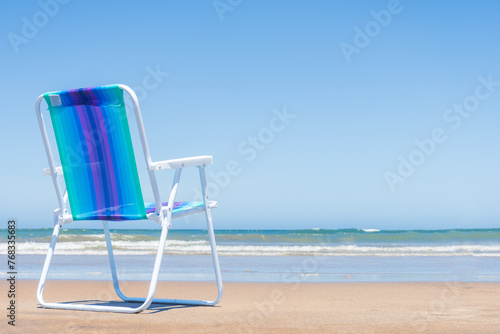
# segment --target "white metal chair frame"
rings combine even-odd
[[[157,253],[147,298],[126,297],[120,289],[115,263],[110,235],[107,221],[103,221],[103,226],[114,288],[118,296],[124,301],[142,303],[139,307],[106,306],[82,304],[48,303],[43,300],[43,291],[51,261],[60,230],[63,224],[71,223],[73,220],[67,209],[68,200],[67,191],[63,195],[58,178],[62,173],[62,167],[56,167],[40,107],[43,95],[39,96],[35,105],[36,112],[50,168],[44,170],[44,175],[51,175],[56,191],[59,207],[54,212],[54,228],[47,256],[43,268],[37,291],[37,299],[42,306],[48,308],[76,310],[117,312],[122,313],[138,313],[148,308],[153,303],[213,306],[221,300],[223,293],[223,288],[212,222],[211,209],[215,207],[215,202],[208,202],[205,167],[213,162],[212,156],[202,156],[156,162],[152,162],[147,142],[140,109],[136,95],[131,88],[125,85],[118,85],[122,90],[128,93],[132,100],[141,142],[156,205],[156,211],[147,215],[147,218],[161,224],[162,229]],[[217,299],[210,301],[204,300],[158,299],[153,298],[156,288],[162,259],[168,232],[172,219],[182,216],[182,212],[178,214],[172,214],[174,204],[182,169],[186,167],[197,167],[199,171],[204,205],[202,209],[205,213],[214,269],[218,292]],[[161,200],[156,179],[155,172],[164,169],[175,169],[174,179],[167,206],[162,206]]]

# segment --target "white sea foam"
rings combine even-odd
[[[398,245],[369,246],[353,245],[314,245],[310,244],[296,245],[228,244],[221,243],[217,247],[218,253],[223,256],[288,256],[292,255],[299,256],[471,256],[500,257],[500,244],[486,245],[469,244],[453,245],[404,246]],[[96,236],[96,240],[66,242],[62,240],[56,244],[56,254],[81,255],[107,255],[105,242]],[[210,254],[209,242],[205,240],[184,241],[180,240],[167,240],[167,245],[165,249],[165,254],[192,255],[206,255]],[[155,254],[158,246],[158,241],[118,240],[113,242],[114,254],[119,255],[142,255]],[[48,242],[18,242],[17,247],[17,254],[46,254],[48,247]],[[6,255],[7,243],[0,243],[0,252]]]

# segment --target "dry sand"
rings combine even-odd
[[[48,309],[41,308],[36,299],[36,281],[25,280],[17,282],[17,309],[15,329],[7,325],[8,283],[3,279],[0,285],[3,314],[0,332],[41,333],[68,333],[72,332],[93,333],[319,333],[500,333],[500,283],[311,283],[292,284],[274,283],[224,283],[225,292],[222,300],[216,307],[195,307],[162,305],[154,304],[147,310],[138,314],[122,314]],[[72,281],[54,280],[47,283],[44,295],[46,302],[73,301],[83,301],[119,305],[131,305],[118,300],[109,281]],[[210,283],[159,282],[155,296],[159,298],[189,298],[210,299],[216,295],[215,285]],[[146,296],[148,282],[125,282],[123,289],[124,293],[131,296]]]

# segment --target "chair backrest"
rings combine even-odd
[[[49,110],[60,158],[73,220],[128,220],[147,219],[126,112],[122,89],[117,85],[105,86],[47,93],[43,95]]]

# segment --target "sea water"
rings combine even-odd
[[[500,229],[410,230],[379,230],[347,229],[331,230],[312,229],[308,230],[219,230],[215,231],[223,281],[273,282],[337,282],[396,281],[500,281]],[[50,279],[111,279],[104,234],[102,230],[82,229],[63,229],[60,234],[49,275]],[[212,280],[214,275],[207,232],[202,230],[169,230],[160,280]],[[150,280],[160,234],[160,230],[128,230],[112,229],[111,234],[119,278],[127,280]],[[52,233],[52,229],[18,229],[17,234],[17,266],[19,279],[38,279],[40,275]],[[5,237],[0,243],[0,254],[6,254],[7,245]],[[6,230],[2,230],[2,235],[6,235]]]

